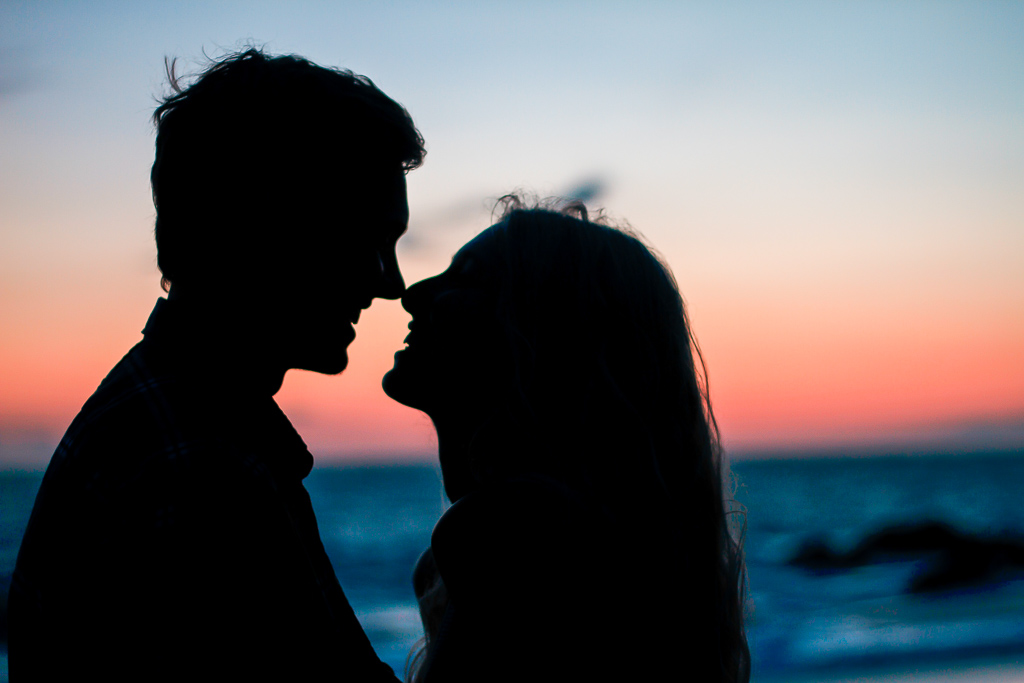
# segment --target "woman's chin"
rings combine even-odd
[[[402,394],[400,373],[396,368],[392,368],[383,376],[382,383],[382,387],[386,395],[399,402],[403,402],[401,398]]]
[[[395,366],[385,374],[382,380],[382,388],[387,396],[404,405],[422,410],[422,401],[417,400],[419,392],[415,388],[416,383],[409,377],[410,373],[400,367],[400,361],[396,355]]]

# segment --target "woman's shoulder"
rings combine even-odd
[[[500,533],[510,540],[515,538],[536,539],[574,530],[578,533],[593,531],[610,522],[601,515],[600,508],[575,489],[552,478],[539,475],[529,475],[510,478],[489,484],[459,499],[449,508],[435,527],[434,537],[470,535],[478,539]]]
[[[435,529],[432,546],[439,571],[452,600],[472,632],[482,631],[483,644],[474,641],[474,647],[487,649],[489,642],[526,642],[525,652],[551,652],[556,661],[573,651],[572,670],[592,664],[603,672],[605,667],[660,667],[659,655],[644,654],[645,641],[630,625],[638,625],[641,633],[674,631],[674,620],[681,618],[671,586],[653,566],[651,549],[636,546],[601,506],[573,487],[540,476],[512,479],[467,495],[452,506]]]
[[[615,571],[610,558],[625,554],[615,550],[622,547],[622,534],[600,508],[580,492],[560,482],[542,477],[531,476],[511,479],[483,488],[458,500],[438,522],[431,539],[439,571],[453,594],[468,590],[487,591],[502,583],[504,590],[531,601],[561,590],[569,594],[588,590],[590,581],[606,581]]]

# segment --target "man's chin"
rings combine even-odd
[[[347,367],[349,360],[346,352],[343,353],[333,358],[327,358],[313,359],[296,367],[296,369],[300,369],[327,375],[337,375],[342,373]]]

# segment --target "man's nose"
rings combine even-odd
[[[409,313],[414,314],[414,307],[416,307],[420,299],[420,294],[425,287],[423,283],[427,281],[420,281],[407,288],[401,298],[401,302],[404,309]]]
[[[379,298],[395,300],[401,298],[405,291],[405,284],[397,262],[397,258],[394,254],[380,256],[381,278],[381,285],[376,296]]]

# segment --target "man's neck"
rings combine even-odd
[[[275,361],[273,354],[252,324],[248,324],[243,311],[226,306],[205,305],[186,298],[170,296],[165,304],[167,332],[175,339],[176,355],[193,369],[216,377],[219,383],[227,383],[234,393],[251,396],[273,396],[281,388],[287,367]]]

